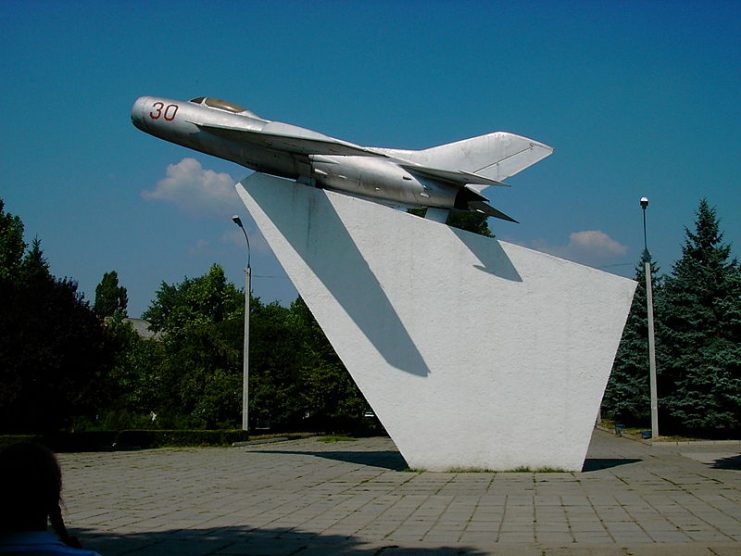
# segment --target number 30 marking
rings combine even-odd
[[[172,104],[165,107],[164,103],[160,102],[155,102],[153,105],[153,111],[149,112],[150,119],[157,120],[161,117],[163,117],[165,121],[173,121],[177,113],[178,109],[178,105]]]

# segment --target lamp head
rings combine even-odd
[[[238,215],[234,215],[233,217],[232,215],[232,220],[235,224],[241,228],[243,228],[243,225],[239,216]]]
[[[641,197],[640,202],[640,206],[644,209],[646,209],[649,203],[649,199],[648,198],[644,196],[645,197]]]

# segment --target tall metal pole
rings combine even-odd
[[[245,269],[244,312],[243,359],[242,419],[242,430],[249,431],[249,340],[250,301],[251,295],[251,281],[250,248],[249,239],[239,216],[235,215],[231,218],[235,223],[243,231],[247,246],[247,264]]]
[[[646,209],[648,205],[648,197],[641,197],[641,204],[643,215],[644,249],[645,254],[648,252],[647,245],[647,238],[646,215]]]
[[[243,347],[243,393],[242,416],[242,429],[249,432],[249,421],[248,417],[249,413],[249,338],[251,283],[251,269],[249,265],[245,268],[245,307]]]
[[[640,202],[643,212],[644,236],[644,268],[646,287],[646,294],[648,329],[649,368],[650,390],[650,403],[651,417],[652,439],[658,439],[659,435],[658,414],[657,377],[655,351],[655,341],[652,288],[651,265],[649,259],[649,253],[647,247],[646,222],[646,209],[648,205],[648,197],[642,197]]]

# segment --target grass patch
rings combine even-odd
[[[295,440],[313,437],[317,436],[316,433],[308,432],[290,432],[286,433],[277,433],[255,434],[250,434],[248,440],[253,441],[280,439]]]
[[[544,467],[540,468],[538,468],[534,471],[537,473],[568,473],[568,471],[560,468]]]
[[[454,467],[447,470],[448,473],[496,473],[493,470],[484,468],[470,467]]]
[[[343,435],[324,435],[326,436],[321,436],[317,438],[318,441],[326,443],[349,442],[353,442],[357,440],[351,436]]]
[[[501,472],[510,473],[568,473],[568,471],[560,468],[548,467],[531,468],[527,466],[521,466],[515,468],[511,470],[506,470]]]
[[[498,471],[486,468],[470,467],[453,467],[443,471],[446,473],[468,473],[472,474],[481,473],[487,473],[491,474],[502,473],[569,473],[566,470],[558,468],[544,467],[533,469],[529,467],[522,466],[510,470]],[[401,470],[402,472],[417,473],[421,473],[427,471],[424,469],[407,467]]]

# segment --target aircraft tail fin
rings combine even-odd
[[[507,132],[495,132],[484,135],[419,151],[399,151],[400,156],[415,163],[434,168],[447,169],[471,173],[497,181],[503,180],[514,175],[553,153],[553,148],[537,141]]]

